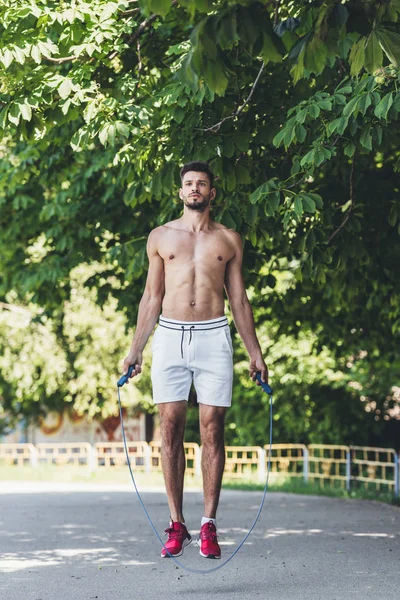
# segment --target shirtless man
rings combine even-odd
[[[225,462],[224,421],[226,410],[231,404],[232,381],[233,375],[232,344],[228,322],[224,314],[224,286],[228,297],[234,321],[250,357],[249,375],[255,380],[256,373],[260,370],[262,380],[267,381],[268,373],[255,332],[253,316],[242,278],[242,244],[239,234],[210,219],[210,205],[216,194],[213,184],[214,177],[207,163],[192,162],[184,165],[181,171],[182,186],[179,193],[184,205],[183,215],[178,219],[156,228],[149,235],[147,246],[149,268],[145,290],[139,305],[137,327],[129,353],[123,364],[124,374],[134,364],[132,377],[141,372],[143,349],[159,317],[159,324],[153,337],[152,349],[153,353],[152,368],[153,400],[158,406],[160,416],[162,444],[161,448],[162,466],[170,512],[170,526],[165,530],[168,536],[161,557],[180,556],[184,548],[191,540],[183,515],[183,486],[185,463],[183,444],[188,396],[192,380],[197,391],[202,449],[202,467],[204,498],[204,512],[200,532],[200,555],[206,558],[220,558],[221,554],[216,532],[216,514]]]

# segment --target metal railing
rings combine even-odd
[[[100,467],[104,466],[107,467],[127,465],[125,450],[123,442],[108,442],[106,443],[96,443],[94,447],[94,465]],[[149,447],[147,443],[142,441],[136,442],[127,442],[127,446],[129,459],[132,466],[136,471],[142,471],[149,472]]]
[[[323,487],[328,484],[331,488],[337,484],[350,490],[350,446],[333,445],[310,444],[308,448],[309,478],[312,481],[318,480]]]
[[[307,446],[300,444],[273,444],[271,455],[271,473],[283,478],[302,478],[306,481],[318,482],[322,486],[339,486],[348,489],[362,485],[367,489],[388,492],[399,498],[400,489],[400,458],[394,449],[356,446],[311,444]],[[93,445],[86,443],[44,443],[34,444],[0,443],[0,465],[13,465],[21,467],[28,464],[35,467],[41,464],[86,466],[91,470],[104,467],[114,467],[127,465],[123,442],[103,442]],[[269,445],[263,446],[226,446],[225,478],[265,481],[268,459]],[[162,470],[161,459],[161,442],[127,442],[130,461],[134,470],[148,472]],[[196,443],[184,443],[186,473],[193,476],[201,476],[201,448]]]
[[[34,445],[29,443],[10,443],[8,444],[0,444],[0,464],[21,466],[25,464],[29,464],[32,466],[37,466],[37,451]]]
[[[226,458],[224,475],[235,479],[250,478],[255,475],[256,475],[259,480],[264,478],[265,451],[260,446],[225,446],[225,452]]]
[[[38,443],[36,445],[37,457],[38,463],[43,463],[61,465],[71,464],[76,465],[87,465],[91,466],[92,462],[92,446],[88,443]]]
[[[271,473],[278,473],[285,477],[300,477],[307,481],[308,479],[308,450],[306,446],[302,444],[272,444],[271,461]],[[265,467],[267,467],[268,461],[269,444],[264,446],[265,454]]]
[[[185,442],[184,447],[186,466],[186,473],[193,476],[200,476],[201,472],[200,462],[201,460],[201,452],[198,444],[194,443]],[[150,470],[155,471],[162,471],[161,456],[161,441],[153,441],[149,443],[150,453]]]
[[[362,482],[366,484],[367,489],[373,487],[379,491],[383,490],[393,492],[398,496],[399,490],[399,478],[398,457],[393,449],[370,447],[350,446],[351,458],[351,481],[358,482]]]

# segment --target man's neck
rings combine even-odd
[[[185,229],[191,232],[196,233],[201,231],[210,229],[211,222],[210,212],[207,208],[204,212],[193,211],[184,206],[184,212],[180,220]]]

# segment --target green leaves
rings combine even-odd
[[[186,7],[186,8],[190,15],[192,19],[197,11],[204,13],[208,12],[211,8],[212,4],[211,0],[197,0],[195,3],[191,0],[182,0],[181,2],[182,6]]]
[[[67,325],[68,347],[77,359],[69,363],[55,358],[62,395],[51,397],[39,376],[40,385],[23,389],[43,403],[62,403],[76,393],[80,405],[94,411],[109,395],[110,344],[107,325],[99,320],[93,303],[89,305],[73,270],[84,261],[102,267],[86,281],[86,289],[100,304],[112,297],[114,303],[107,314],[115,338],[111,350],[119,359],[124,340],[116,323],[125,309],[134,324],[147,273],[146,240],[151,229],[180,217],[182,205],[178,195],[180,164],[200,157],[208,160],[216,174],[217,195],[212,210],[216,220],[239,232],[245,241],[244,274],[265,346],[270,339],[316,331],[315,343],[340,352],[340,361],[359,356],[359,349],[398,352],[399,299],[396,291],[399,261],[398,151],[399,79],[395,67],[379,65],[381,49],[383,64],[397,59],[397,24],[378,20],[375,3],[349,3],[281,3],[279,15],[292,15],[275,29],[283,36],[279,40],[271,29],[272,2],[162,2],[112,3],[101,0],[71,5],[18,1],[0,11],[2,85],[0,187],[0,294],[33,298],[50,314],[69,304]],[[312,367],[320,378],[321,353],[313,356],[311,344],[289,347],[293,370],[302,381]],[[84,376],[93,353],[90,340],[108,363],[100,366],[105,380]],[[303,408],[305,414],[320,397],[320,388]],[[375,78],[363,72],[378,66]],[[298,82],[295,86],[289,72],[293,66]],[[313,430],[326,418],[316,415]],[[311,393],[307,386],[302,386],[301,398]],[[98,325],[101,336],[92,329],[92,318]],[[6,337],[0,355],[10,346]],[[254,86],[263,61],[266,65]],[[33,357],[37,346],[29,346]]]
[[[304,65],[305,69],[311,73],[319,74],[322,72],[326,65],[328,57],[328,49],[325,43],[321,39],[314,35],[311,40],[308,44],[305,51],[304,56]]]
[[[338,133],[340,135],[342,135],[343,134],[348,125],[348,119],[346,116],[342,116],[337,118],[330,122],[327,128],[327,132],[331,137],[334,133]]]
[[[398,348],[399,301],[396,296],[399,251],[398,154],[399,77],[396,69],[383,63],[398,61],[398,28],[387,11],[383,24],[373,3],[352,3],[281,3],[279,15],[292,15],[277,27],[280,39],[271,26],[272,3],[204,1],[115,3],[98,0],[83,4],[32,3],[18,0],[0,11],[2,87],[0,122],[3,137],[0,167],[0,293],[32,297],[52,314],[71,301],[70,288],[79,292],[73,298],[84,299],[73,269],[84,261],[102,266],[86,283],[100,304],[113,297],[113,317],[127,308],[133,324],[147,275],[146,240],[151,229],[180,217],[179,165],[199,157],[209,160],[216,175],[217,196],[213,205],[213,217],[245,238],[244,272],[261,320],[274,324],[265,339],[276,339],[279,327],[287,335],[310,329],[318,332],[318,343],[336,349],[339,340],[342,361],[366,348]],[[95,377],[80,385],[92,349],[80,341],[89,339],[89,324],[95,312],[92,304],[80,313],[74,303],[74,315],[81,314],[87,328],[84,332],[68,312],[69,344],[83,366],[68,363],[68,382],[61,377],[62,391],[71,395],[70,380],[83,407],[88,391],[103,402]],[[48,398],[46,388],[25,388],[37,398]],[[120,354],[122,340],[117,333],[114,351]],[[379,66],[375,78],[362,72]],[[257,290],[268,288],[268,303]],[[289,72],[292,66],[298,82],[295,86]],[[98,349],[105,330],[100,340],[90,329]],[[100,368],[109,379],[109,364]],[[100,382],[106,397],[108,383]],[[255,85],[263,61],[266,65]],[[320,365],[319,355],[310,364]]]
[[[344,146],[344,154],[349,157],[353,157],[356,147],[354,143],[352,142],[347,142]]]
[[[8,120],[16,126],[18,126],[21,119],[29,122],[32,118],[32,108],[25,99],[23,102],[16,102],[12,104],[8,109]],[[4,119],[3,128],[5,127],[5,123],[6,109],[4,112]]]
[[[109,145],[113,146],[115,141],[115,133],[116,129],[115,124],[111,123],[106,123],[101,129],[99,132],[99,139],[101,143],[105,146]]]
[[[121,121],[116,121],[115,126],[116,126],[116,130],[119,135],[125,138],[129,137],[130,131],[128,124]]]
[[[73,85],[71,80],[67,77],[66,77],[59,86],[58,91],[59,94],[62,99],[66,99],[71,93],[73,90]]]
[[[261,55],[265,63],[270,62],[281,62],[285,53],[285,50],[279,38],[271,31],[271,32],[263,34],[263,44],[262,48]]]
[[[383,56],[382,49],[380,45],[379,40],[377,33],[374,30],[370,35],[367,42],[365,49],[365,67],[368,72],[372,73],[382,65]]]
[[[383,65],[383,51],[388,58],[395,66],[399,66],[400,62],[400,34],[379,26],[378,28],[372,30],[368,36],[363,36],[355,43],[354,43],[350,52],[349,60],[351,67],[350,72],[352,76],[357,76],[364,67],[369,73],[373,73]]]
[[[235,10],[229,10],[222,14],[216,25],[216,38],[219,46],[222,50],[226,50],[231,49],[234,45],[239,39],[237,32],[237,15]]]
[[[32,110],[30,105],[26,103],[22,104],[19,104],[20,113],[23,120],[30,121],[32,117]]]
[[[206,17],[198,22],[191,35],[191,49],[189,57],[189,63],[198,76],[203,77],[210,90],[218,95],[223,96],[229,83],[229,77],[232,73],[227,70],[226,51],[239,44],[252,54],[256,41],[259,48],[257,55],[262,57],[265,63],[282,61],[285,50],[283,43],[273,30],[269,14],[257,2],[245,7],[237,5],[224,9],[220,14],[216,13]]]
[[[304,100],[288,111],[285,123],[272,140],[276,147],[284,146],[286,150],[295,144],[302,145],[298,166],[313,176],[316,169],[337,156],[337,148],[342,146],[344,155],[351,158],[357,150],[372,152],[374,147],[381,147],[384,139],[384,128],[375,120],[396,121],[400,110],[400,92],[390,91],[382,97],[376,86],[375,77],[365,75],[361,80],[350,85],[344,82],[332,95],[316,93],[307,100]],[[388,81],[395,79],[392,66],[387,71]],[[324,110],[324,121],[320,121],[320,112]]]
[[[96,102],[95,101],[91,101],[90,103],[89,101],[83,113],[83,117],[86,123],[88,123],[98,114],[99,108]]]
[[[369,125],[365,127],[364,127],[361,134],[360,139],[360,144],[365,148],[368,150],[372,151],[372,143],[371,126]]]
[[[273,217],[275,218],[282,217],[282,224],[285,231],[293,228],[293,223],[300,223],[305,214],[314,214],[323,207],[322,199],[319,195],[305,191],[291,192],[286,189],[284,183],[280,183],[274,178],[259,186],[250,196],[250,201],[252,205],[263,205],[266,218]],[[253,225],[255,223],[247,218],[247,222]]]
[[[240,185],[241,184],[250,184],[251,182],[251,178],[249,170],[243,166],[239,164],[238,163],[235,167],[235,173],[236,183]]]
[[[228,85],[228,78],[225,73],[223,66],[219,63],[215,61],[211,60],[206,60],[204,67],[204,71],[205,79],[210,90],[221,96],[223,96],[225,92]]]
[[[160,14],[163,18],[167,15],[171,8],[171,1],[169,0],[147,0],[147,5],[150,12],[151,13]]]
[[[294,199],[294,201],[293,206],[295,215],[300,219],[301,215],[302,217],[303,209],[303,205],[301,196],[296,196]]]
[[[361,114],[365,115],[367,110],[372,103],[372,96],[369,92],[365,92],[359,99],[357,106]]]
[[[6,69],[9,67],[12,62],[14,57],[12,51],[8,48],[6,48],[1,51],[0,58],[0,62],[3,64]]]
[[[391,227],[395,227],[400,215],[400,207],[399,207],[397,202],[396,201],[392,201],[392,205],[390,211],[388,219],[388,222]]]
[[[386,94],[375,108],[374,113],[376,117],[386,119],[388,115],[388,113],[393,103],[393,93],[391,92],[387,94]]]
[[[398,68],[400,64],[400,34],[392,31],[388,29],[379,28],[376,33],[380,45],[383,50],[390,61]]]
[[[359,74],[365,63],[365,48],[366,38],[362,36],[355,44],[354,43],[350,52],[349,60],[351,68],[350,72],[352,76],[356,76]]]
[[[262,200],[268,195],[276,192],[277,188],[277,184],[275,179],[271,179],[270,181],[264,183],[251,193],[250,200],[251,204],[255,204],[260,202]]]
[[[323,206],[322,199],[318,194],[309,194],[301,193],[302,204],[305,212],[312,214],[316,212],[317,207],[321,210]]]
[[[60,5],[35,4],[35,18],[27,15],[3,22],[0,60],[9,65],[2,78],[5,99],[0,116],[0,123],[10,155],[0,163],[1,212],[2,226],[9,236],[1,245],[2,262],[11,254],[13,265],[1,263],[0,273],[16,273],[11,285],[19,286],[24,245],[43,231],[67,266],[82,258],[110,260],[116,270],[130,268],[130,277],[143,278],[146,264],[142,248],[126,245],[134,227],[135,238],[146,237],[151,228],[180,215],[178,164],[194,158],[208,159],[218,176],[215,216],[241,232],[262,255],[297,258],[311,248],[301,249],[301,242],[315,235],[314,247],[321,247],[342,221],[336,219],[337,198],[348,197],[350,159],[357,151],[356,169],[374,172],[370,179],[378,180],[375,163],[379,164],[387,187],[396,151],[392,148],[400,105],[397,73],[385,66],[381,83],[366,75],[354,80],[366,68],[372,69],[391,52],[398,41],[394,25],[366,20],[358,32],[352,29],[355,21],[352,4],[318,7],[307,2],[290,9],[290,20],[273,30],[269,3],[155,2],[143,0],[133,7],[96,0],[85,8],[85,13]],[[21,197],[21,187],[33,195],[29,213],[21,204],[17,210],[30,226],[16,230],[13,199]],[[63,269],[52,293],[61,295],[67,276]],[[350,218],[331,245],[346,237],[348,228],[358,226]],[[307,258],[314,266],[302,274],[304,284],[315,271],[316,252]],[[294,86],[289,73],[291,66],[298,67],[299,85]],[[256,279],[258,255],[246,265]],[[46,299],[46,279],[37,287]],[[126,291],[120,291],[121,305],[128,303]],[[77,214],[82,215],[79,231],[74,229]],[[46,260],[38,263],[38,272],[45,272]],[[0,19],[8,19],[9,9],[0,12]],[[18,2],[13,9],[15,15],[23,6]],[[77,249],[68,255],[72,239]],[[263,61],[267,63],[255,85]],[[325,265],[323,272],[334,278]],[[355,174],[357,186],[362,178]]]

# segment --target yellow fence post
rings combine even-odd
[[[339,482],[340,486],[348,489],[350,472],[349,459],[350,448],[348,446],[336,445],[310,444],[308,447],[309,479],[313,481],[319,481],[323,487],[327,481],[331,487],[335,482]]]
[[[96,443],[95,446],[96,466],[104,466],[106,467],[127,465],[125,449],[123,442],[103,442],[101,443]],[[147,442],[143,441],[128,441],[127,446],[129,459],[134,470],[139,471],[146,471]]]
[[[307,463],[307,449],[305,445],[301,444],[272,444],[271,457],[271,472],[280,474],[287,477],[304,477],[305,469],[307,472],[307,466],[304,465]],[[266,453],[265,464],[268,464],[269,443],[263,447]]]
[[[352,458],[352,481],[363,482],[368,489],[372,484],[378,491],[385,487],[396,495],[396,487],[398,487],[398,458],[395,450],[390,448],[384,448],[361,446],[350,446]]]
[[[36,450],[33,444],[29,443],[0,443],[0,461],[9,465],[15,465],[21,466],[27,463],[31,463],[31,466],[36,466],[35,462]]]

